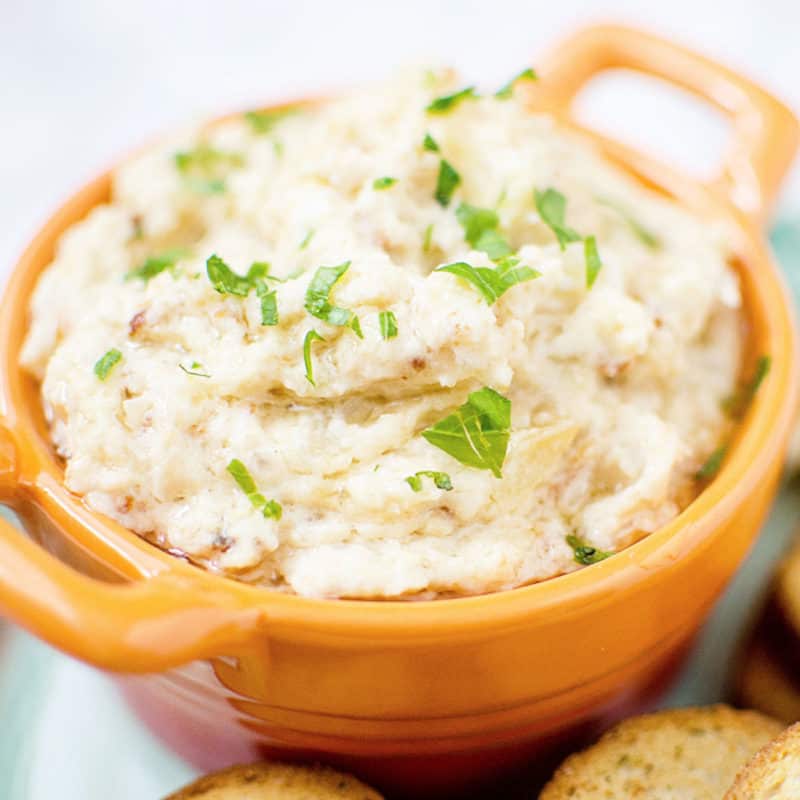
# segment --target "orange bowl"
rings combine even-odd
[[[730,116],[734,143],[717,180],[707,185],[688,180],[618,144],[587,132],[611,160],[700,214],[714,214],[730,220],[736,232],[734,247],[745,300],[751,355],[770,354],[773,367],[740,427],[722,471],[673,522],[610,559],[574,573],[531,586],[491,595],[414,603],[318,600],[283,594],[212,575],[156,549],[131,532],[91,510],[63,486],[63,468],[51,450],[35,383],[20,369],[18,356],[26,327],[29,296],[63,231],[109,197],[108,173],[79,190],[44,226],[14,270],[0,311],[0,499],[15,508],[32,539],[0,521],[0,608],[6,615],[63,651],[117,674],[142,714],[176,750],[207,769],[267,753],[288,757],[313,756],[346,766],[396,794],[451,793],[507,770],[564,739],[653,700],[754,540],[774,495],[797,402],[796,345],[789,300],[762,238],[763,217],[798,144],[798,122],[784,106],[741,76],[673,44],[627,28],[596,27],[573,36],[546,59],[528,98],[533,108],[551,113],[568,124],[571,101],[586,81],[606,68],[635,69],[688,88]]]

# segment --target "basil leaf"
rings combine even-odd
[[[723,400],[723,409],[731,416],[738,419],[744,415],[770,370],[771,356],[761,356],[757,360],[752,378],[746,384],[742,386],[730,397]]]
[[[515,84],[521,80],[527,80],[534,81],[538,79],[538,77],[532,68],[528,68],[515,75],[511,80],[495,93],[495,98],[503,100],[508,99],[512,97]]]
[[[473,248],[484,252],[493,260],[499,259],[512,253],[512,249],[497,230],[499,223],[499,218],[495,210],[482,208],[461,202],[456,211],[456,217],[464,230],[466,240]]]
[[[461,183],[461,178],[459,174],[448,161],[442,158],[440,165],[434,197],[441,206],[447,207],[457,186]]]
[[[386,340],[397,337],[398,332],[398,328],[395,314],[391,311],[382,311],[379,315],[380,332],[383,339]]]
[[[564,195],[552,188],[548,188],[544,191],[534,190],[534,197],[537,210],[543,222],[555,233],[561,250],[565,250],[567,243],[578,241],[582,238],[578,233],[565,225],[566,201]]]
[[[100,381],[105,381],[112,370],[122,359],[122,353],[116,348],[108,351],[94,364],[94,373]]]
[[[449,272],[471,283],[482,295],[490,306],[509,289],[516,284],[539,277],[540,273],[527,266],[518,266],[520,260],[514,256],[507,256],[499,261],[497,268],[475,267],[465,262],[457,262],[439,267],[435,271]]]
[[[433,480],[435,487],[447,491],[453,490],[451,478],[447,473],[435,471],[423,470],[415,473],[414,475],[406,477],[405,480],[414,492],[418,492],[422,490],[422,478],[427,477]]]
[[[701,480],[709,480],[717,475],[722,465],[727,454],[728,445],[724,444],[716,448],[709,456],[703,464],[698,470],[695,475],[696,479]]]
[[[428,133],[426,133],[423,142],[423,149],[430,152],[441,152],[438,144],[432,136]]]
[[[595,236],[588,236],[584,242],[584,249],[586,269],[586,283],[587,289],[591,289],[594,284],[603,265],[598,252]]]
[[[262,326],[275,326],[279,324],[279,316],[277,306],[277,299],[275,290],[270,290],[264,281],[259,279],[255,281],[257,295],[260,301],[261,317],[261,322]]]
[[[259,493],[255,482],[244,464],[239,459],[232,459],[226,469],[232,476],[241,490],[245,493],[253,506],[262,512],[264,517],[280,520],[282,516],[282,507],[276,500],[266,500],[263,495]]]
[[[390,187],[396,183],[398,179],[387,176],[386,176],[375,179],[373,182],[373,190],[384,190]]]
[[[313,366],[311,358],[311,346],[313,341],[320,341],[324,342],[325,340],[318,332],[312,329],[307,332],[304,338],[303,347],[303,355],[305,370],[305,377],[312,386],[316,386],[313,376]]]
[[[279,123],[292,114],[298,113],[300,109],[297,107],[288,107],[280,109],[254,110],[246,112],[243,116],[250,126],[253,132],[258,135],[263,135],[268,133]]]
[[[347,261],[340,265],[319,267],[308,286],[305,297],[305,309],[313,316],[336,326],[351,328],[359,338],[363,338],[358,317],[350,310],[334,306],[330,302],[329,296],[333,287],[349,268],[351,262]]]
[[[574,560],[578,563],[584,565],[591,565],[599,562],[615,554],[613,553],[600,550],[584,542],[576,536],[572,535],[566,537],[567,544],[574,550]]]
[[[489,469],[498,478],[502,477],[501,469],[506,455],[510,432],[511,402],[488,386],[468,395],[467,401],[452,414],[422,432],[422,436],[430,443],[442,450],[463,464],[480,469]]]
[[[435,99],[426,107],[426,111],[431,114],[442,114],[450,111],[463,101],[467,99],[478,99],[474,87],[470,86],[449,95],[439,97]]]
[[[157,255],[149,257],[141,266],[128,272],[125,277],[125,280],[140,279],[146,282],[168,269],[172,269],[180,260],[186,258],[190,255],[189,251],[184,248],[173,248],[165,251]]]

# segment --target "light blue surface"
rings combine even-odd
[[[158,800],[192,778],[193,770],[163,749],[131,713],[107,677],[56,652],[21,632],[7,628],[0,633],[0,800],[109,800]],[[703,704],[725,699],[730,671],[743,633],[757,610],[775,563],[789,543],[800,518],[800,482],[786,482],[758,542],[705,627],[676,687],[665,700],[665,705]],[[774,231],[773,243],[787,271],[788,281],[800,303],[800,224],[780,223]],[[11,516],[0,507],[0,515]]]

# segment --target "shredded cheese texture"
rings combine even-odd
[[[23,363],[38,380],[56,448],[66,461],[66,484],[92,507],[155,542],[214,570],[281,590],[319,597],[387,598],[452,596],[507,589],[581,568],[566,537],[602,552],[615,552],[669,522],[697,492],[696,471],[726,436],[729,423],[720,403],[735,390],[741,355],[741,300],[723,223],[696,218],[604,161],[590,143],[525,108],[520,86],[511,99],[467,97],[442,114],[425,111],[431,102],[460,88],[445,71],[431,80],[415,74],[259,125],[244,117],[180,134],[127,162],[114,176],[112,200],[66,232],[33,297]],[[501,477],[461,462],[420,435],[487,386],[511,402],[511,425]],[[493,303],[458,273],[435,268],[455,263],[497,270],[478,238],[471,246],[456,212],[461,203],[497,213],[490,242],[540,274],[509,285]],[[306,290],[319,267],[351,263],[329,291],[328,302],[349,324],[335,324],[306,310]],[[214,289],[205,264],[214,253],[239,276],[263,262],[238,294]],[[536,208],[549,188],[565,199],[563,243]],[[460,177],[446,205],[435,197],[443,159]],[[238,486],[227,466],[240,460],[258,490],[258,504]],[[93,367],[112,348],[122,356],[102,382]],[[407,482],[419,474],[444,473],[453,487],[446,491],[429,478]],[[320,335],[306,348],[314,383],[307,378],[303,343],[312,329]],[[262,499],[283,512],[265,515]],[[558,197],[546,197],[559,216]],[[423,145],[429,133],[439,150]]]

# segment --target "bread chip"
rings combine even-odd
[[[725,795],[723,800],[797,800],[800,796],[800,724],[795,724],[763,748],[741,769],[732,787]]]
[[[204,777],[169,796],[166,800],[382,800],[381,795],[351,776],[322,766],[307,767],[272,762],[233,767]]]
[[[540,800],[619,800],[623,798],[639,798],[651,800],[718,800],[731,785],[739,769],[757,750],[776,736],[783,729],[780,723],[757,712],[736,710],[719,705],[703,708],[672,709],[629,719],[610,730],[593,747],[569,757],[559,768],[540,796]]]

